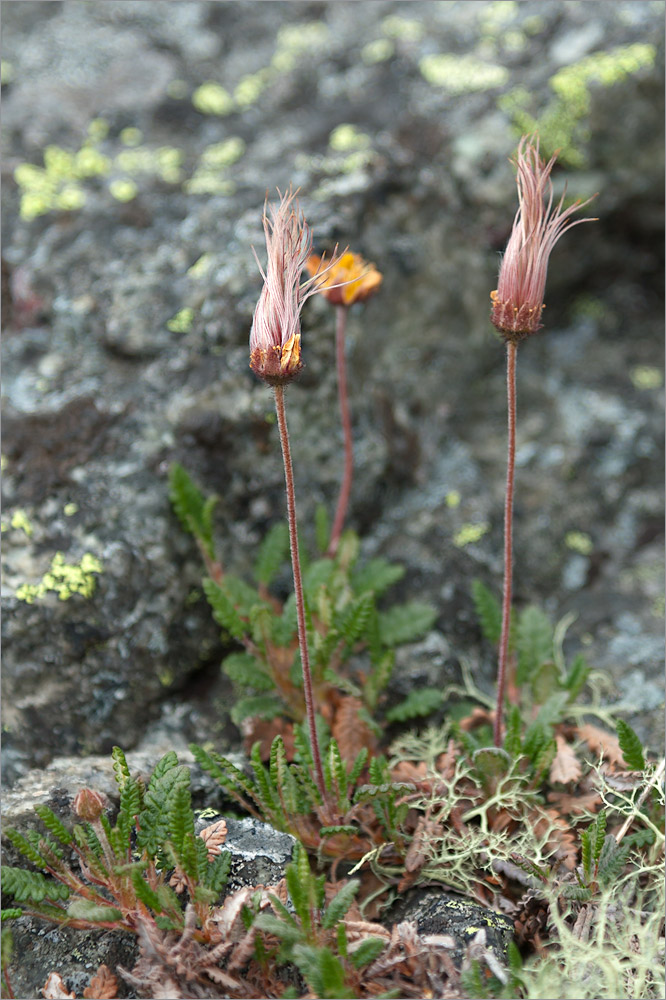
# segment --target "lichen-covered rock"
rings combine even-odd
[[[520,132],[538,125],[544,145],[563,147],[556,187],[584,197],[598,190],[597,222],[568,234],[553,255],[547,291],[546,330],[520,347],[518,366],[518,457],[515,542],[515,601],[537,600],[558,616],[577,613],[571,633],[620,691],[632,723],[649,742],[662,739],[651,710],[659,696],[662,582],[661,204],[663,189],[661,12],[651,3],[402,4],[382,1],[347,4],[227,4],[161,3],[7,5],[4,22],[3,131],[14,180],[4,184],[4,288],[12,307],[4,344],[4,780],[9,781],[58,754],[105,753],[113,743],[135,747],[165,705],[178,705],[184,734],[228,745],[228,689],[216,670],[224,649],[200,591],[198,556],[169,509],[166,474],[170,460],[181,460],[206,490],[221,495],[216,520],[225,565],[243,574],[265,529],[283,514],[283,486],[270,392],[248,370],[247,335],[261,281],[249,247],[261,245],[260,211],[267,190],[297,184],[319,248],[350,243],[385,273],[381,293],[349,317],[349,355],[356,466],[350,521],[364,536],[364,554],[403,560],[408,574],[394,592],[435,601],[448,651],[444,671],[464,655],[490,686],[493,652],[481,646],[469,591],[477,575],[499,589],[505,432],[503,351],[488,327],[489,295],[516,206],[510,157]],[[288,405],[304,537],[316,502],[335,503],[341,467],[331,311],[323,300],[309,304],[304,321],[304,376],[290,389]]]

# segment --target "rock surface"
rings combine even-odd
[[[519,605],[535,600],[555,616],[576,613],[569,640],[609,682],[604,698],[622,704],[641,736],[655,748],[661,743],[663,575],[662,316],[663,95],[662,6],[647,2],[525,3],[161,3],[9,3],[3,12],[4,239],[3,779],[8,785],[60,755],[105,755],[114,743],[137,749],[154,727],[178,748],[210,739],[222,752],[240,743],[228,715],[230,689],[217,668],[224,650],[201,591],[198,555],[169,508],[166,479],[169,462],[179,459],[207,491],[220,494],[216,523],[225,565],[242,575],[252,564],[260,537],[283,513],[283,482],[270,393],[248,370],[247,335],[261,283],[250,245],[262,256],[261,209],[266,191],[296,185],[320,249],[347,243],[384,271],[382,293],[350,315],[349,354],[356,464],[350,523],[362,534],[364,556],[383,555],[406,564],[407,574],[392,594],[429,600],[441,610],[434,634],[412,651],[402,650],[396,684],[447,682],[464,656],[490,691],[494,668],[492,651],[482,644],[469,591],[474,577],[500,587],[505,439],[504,357],[488,321],[489,296],[516,207],[511,157],[518,137],[537,117],[543,140],[564,148],[555,186],[583,198],[597,191],[596,222],[568,233],[552,257],[547,293],[546,329],[519,349],[515,593]],[[334,505],[341,471],[332,316],[324,301],[312,301],[304,316],[304,374],[289,391],[288,408],[304,537],[311,540],[314,505]]]

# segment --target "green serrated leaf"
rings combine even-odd
[[[342,614],[337,617],[335,623],[336,628],[350,647],[362,635],[374,610],[374,595],[371,591],[364,594],[345,608]]]
[[[497,747],[485,747],[475,751],[472,758],[473,763],[477,770],[486,778],[497,778],[507,774],[511,766],[511,758],[505,749]]]
[[[345,985],[345,973],[339,958],[332,953],[330,949],[301,943],[294,947],[292,955],[293,960],[306,980],[313,994],[321,1000],[346,1000],[352,995]]]
[[[1,866],[2,887],[4,895],[12,898],[18,903],[39,903],[44,900],[63,901],[69,898],[69,889],[61,883],[50,879],[40,873],[23,869]]]
[[[351,962],[356,969],[362,969],[366,967],[376,960],[387,945],[387,943],[384,939],[375,937],[369,937],[362,940],[360,944],[350,955]]]
[[[327,508],[322,504],[317,504],[315,511],[315,535],[317,547],[322,554],[327,552],[330,540],[330,523]]]
[[[618,719],[616,723],[616,729],[619,743],[622,754],[627,767],[633,770],[645,770],[646,764],[641,742],[638,736],[629,724],[622,719]]]
[[[264,694],[242,698],[231,708],[231,719],[237,727],[246,718],[255,717],[269,720],[278,716],[284,711],[284,706],[274,695]]]
[[[269,586],[282,566],[289,557],[289,533],[287,524],[283,522],[278,522],[271,527],[261,544],[254,570],[254,576],[258,583]]]
[[[246,635],[247,627],[235,608],[234,602],[226,590],[210,578],[205,578],[203,582],[203,588],[212,609],[215,621],[219,624],[233,637],[240,640]]]
[[[169,494],[174,510],[185,530],[191,533],[200,540],[211,559],[215,558],[214,545],[212,535],[212,510],[216,501],[215,496],[206,500],[184,468],[178,463],[172,463],[169,472]]]
[[[360,884],[358,881],[351,881],[344,884],[340,890],[330,902],[326,910],[322,920],[322,927],[325,929],[331,929],[344,917],[351,905],[358,891]]]
[[[71,832],[45,804],[36,804],[35,811],[49,831],[64,844],[69,845],[74,841]]]
[[[243,652],[234,652],[225,657],[222,663],[222,671],[239,687],[250,688],[263,692],[273,690],[275,686],[273,681],[266,671],[265,667],[251,654]]]
[[[379,612],[379,630],[382,643],[386,646],[391,647],[414,640],[423,636],[432,627],[437,617],[437,611],[431,605],[417,601],[411,601],[401,605],[396,605],[386,612]]]
[[[522,745],[521,736],[521,732],[522,724],[520,708],[518,705],[512,705],[507,715],[506,730],[504,741],[504,749],[512,759],[516,759],[520,754]]]
[[[67,913],[69,918],[75,920],[83,920],[91,923],[110,922],[116,922],[123,919],[123,915],[121,911],[116,908],[95,903],[91,901],[76,897],[68,904]]]
[[[541,705],[545,703],[551,695],[560,690],[560,673],[559,669],[554,661],[544,661],[544,662],[534,670],[530,677],[530,684],[533,700],[536,705]]]
[[[435,688],[425,688],[411,691],[407,698],[389,710],[386,714],[387,722],[402,722],[412,718],[427,716],[442,706],[442,690]]]
[[[495,646],[499,643],[501,636],[501,624],[502,618],[501,605],[489,589],[479,580],[473,580],[472,585],[472,593],[477,615],[483,634],[488,641]]]
[[[376,558],[354,572],[352,578],[353,589],[358,595],[371,590],[378,597],[393,584],[403,578],[406,569],[398,564],[393,564],[383,558]]]
[[[518,663],[516,678],[517,684],[522,684],[529,680],[545,661],[553,660],[553,628],[548,618],[540,608],[532,605],[524,609],[519,617],[517,631],[517,641]]]
[[[573,703],[584,688],[586,682],[590,672],[588,664],[582,654],[578,654],[572,662],[564,682],[564,687],[569,693],[569,702]]]

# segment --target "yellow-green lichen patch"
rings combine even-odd
[[[281,27],[278,32],[276,42],[276,50],[270,64],[277,72],[287,72],[293,69],[297,65],[299,57],[303,52],[313,52],[329,44],[329,28],[323,21],[317,20]]]
[[[11,83],[15,78],[15,72],[13,64],[8,60],[4,59],[0,61],[0,84],[5,85]]]
[[[187,271],[187,276],[195,280],[198,280],[206,276],[213,262],[213,255],[207,251],[199,257],[190,267]]]
[[[459,530],[454,536],[453,543],[456,547],[461,548],[479,541],[489,530],[489,524],[485,522],[469,523],[463,524]]]
[[[446,495],[445,500],[446,504],[449,508],[453,509],[457,508],[460,504],[461,500],[461,496],[458,490],[450,490]]]
[[[133,180],[119,178],[112,181],[109,185],[109,189],[110,193],[115,200],[122,202],[128,202],[134,199],[138,193],[138,187]]]
[[[567,533],[565,537],[565,543],[566,547],[574,551],[583,555],[589,555],[593,550],[593,542],[589,535],[580,531],[574,530]]]
[[[192,177],[183,185],[186,193],[195,194],[205,193],[227,195],[232,194],[235,190],[235,183],[224,175],[225,170],[239,160],[245,152],[245,143],[240,137],[232,136],[219,143],[213,144],[204,149]]]
[[[389,59],[395,54],[395,46],[392,40],[385,38],[379,38],[368,43],[361,49],[361,57],[363,62],[367,65],[372,65]]]
[[[176,333],[187,333],[191,330],[194,320],[194,310],[190,307],[184,307],[171,318],[166,324],[169,331]]]
[[[415,19],[401,17],[394,15],[389,15],[382,20],[381,25],[382,34],[388,38],[399,39],[410,42],[418,42],[425,36],[425,28],[422,22]]]
[[[538,131],[544,153],[550,155],[558,148],[560,160],[565,164],[579,167],[585,164],[584,146],[589,139],[589,130],[585,123],[591,107],[591,89],[593,85],[610,87],[641,71],[653,67],[656,57],[656,47],[648,43],[637,43],[592,54],[569,66],[565,66],[551,77],[550,86],[554,96],[538,117],[532,114],[533,94],[525,88],[516,88],[503,96],[498,103],[501,109],[511,116],[517,132],[522,134]]]
[[[49,146],[43,153],[44,168],[28,163],[18,164],[14,171],[14,178],[21,191],[20,215],[28,221],[55,209],[68,211],[80,208],[85,202],[85,192],[76,182],[75,159],[73,155],[55,146]]]
[[[166,667],[160,671],[157,676],[159,681],[162,686],[167,687],[172,684],[174,679],[174,675],[173,671],[169,668]]]
[[[77,594],[86,598],[92,597],[96,584],[96,574],[103,573],[103,566],[99,559],[90,553],[85,553],[78,564],[66,563],[62,551],[54,555],[49,570],[38,584],[23,584],[16,591],[16,598],[30,604],[50,593],[56,593],[60,600],[66,600]]]
[[[338,126],[330,133],[329,140],[329,147],[336,152],[349,152],[357,150],[367,149],[372,144],[369,135],[360,131],[352,124],[343,123]]]
[[[12,515],[10,522],[12,528],[23,531],[29,538],[33,533],[33,528],[25,511],[21,509],[17,509]]]
[[[114,163],[115,168],[129,175],[148,174],[159,176],[166,183],[177,183],[182,179],[181,166],[183,158],[183,151],[175,147],[164,146],[153,149],[145,146],[132,149],[122,150],[116,157]]]
[[[255,103],[270,84],[273,75],[269,67],[265,67],[253,74],[248,74],[242,77],[235,88],[233,94],[233,98],[237,105],[243,108],[248,107]]]
[[[134,148],[140,145],[143,139],[143,135],[140,129],[133,127],[127,127],[122,129],[119,136],[121,143],[126,146]]]
[[[73,502],[70,502],[64,505],[63,514],[68,517],[70,517],[74,515],[78,512],[79,508],[77,504]]]
[[[487,90],[505,85],[509,78],[509,72],[504,66],[480,60],[471,55],[437,54],[425,56],[419,62],[420,71],[426,80],[433,86],[440,87],[448,93],[456,95]]]
[[[657,367],[646,365],[640,365],[633,368],[630,373],[630,377],[633,384],[637,389],[648,390],[660,388],[663,384],[663,376],[661,370]]]
[[[109,130],[109,124],[106,119],[98,117],[99,118],[92,119],[88,126],[87,132],[89,140],[94,143],[102,141],[108,136]]]
[[[227,116],[235,109],[234,100],[227,90],[215,81],[207,81],[199,86],[192,95],[192,105],[203,114],[221,116]]]

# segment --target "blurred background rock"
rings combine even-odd
[[[430,599],[440,610],[436,632],[401,655],[396,684],[446,683],[467,656],[480,683],[491,689],[496,665],[476,626],[469,585],[475,576],[500,589],[505,448],[504,351],[488,322],[489,298],[517,204],[511,157],[521,133],[538,129],[545,154],[562,149],[554,185],[582,198],[596,192],[598,221],[566,235],[551,258],[544,329],[519,349],[515,596],[518,603],[537,601],[556,617],[576,612],[569,638],[608,679],[607,701],[622,703],[641,735],[654,745],[662,740],[663,498],[663,2],[625,2],[128,2],[6,3],[3,8],[4,616],[3,779],[9,782],[60,754],[106,753],[112,745],[179,747],[192,738],[225,748],[240,741],[228,720],[229,690],[218,668],[224,650],[201,593],[198,554],[169,509],[166,475],[170,461],[181,460],[206,492],[218,492],[217,530],[226,567],[245,573],[267,528],[283,514],[283,482],[270,393],[249,371],[247,338],[261,280],[250,247],[262,254],[261,212],[266,192],[297,185],[320,252],[339,241],[373,261],[385,273],[381,293],[349,316],[349,354],[356,464],[350,523],[363,535],[363,552],[403,561],[408,573],[393,595]],[[288,394],[303,535],[310,540],[314,505],[335,503],[341,470],[332,313],[323,300],[305,309],[303,347],[306,370]]]

